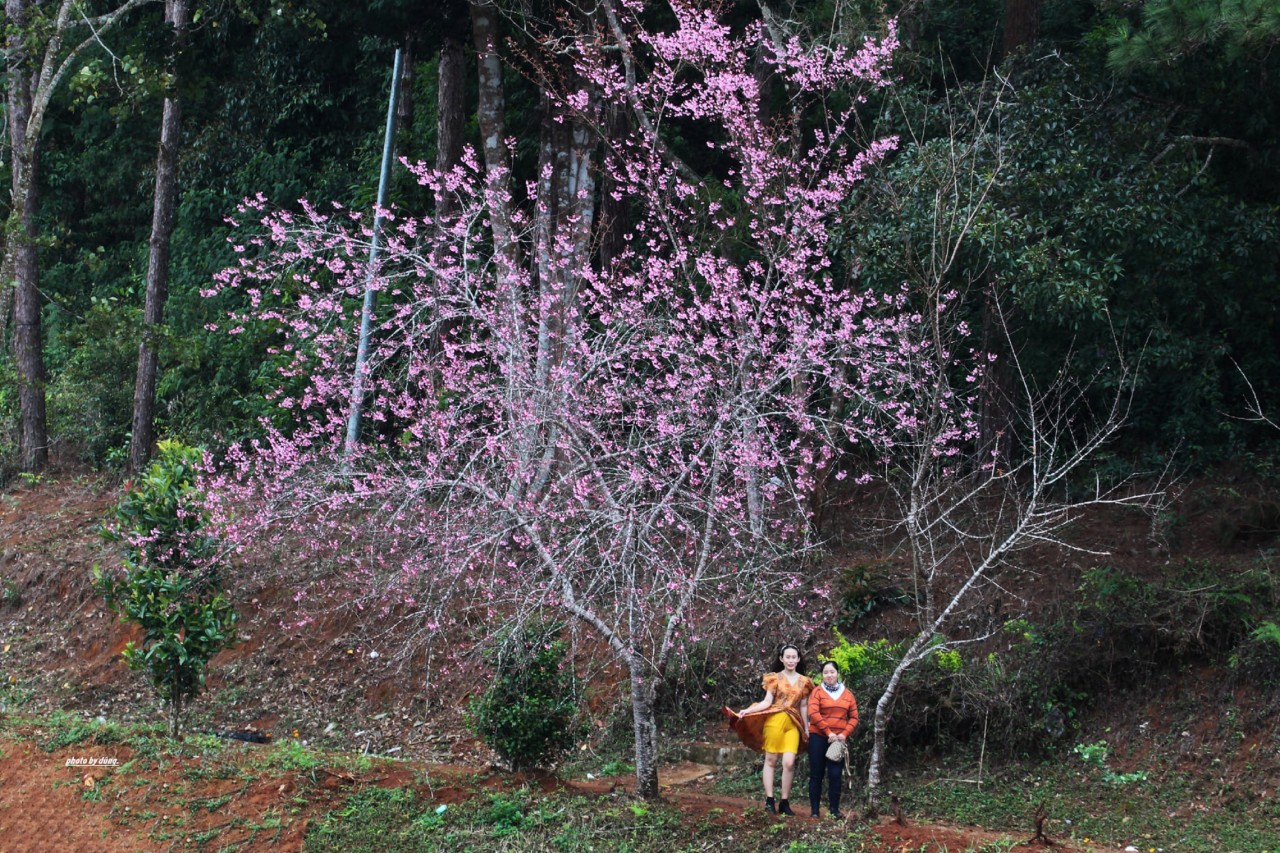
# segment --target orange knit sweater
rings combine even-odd
[[[859,718],[856,700],[851,691],[846,687],[837,699],[833,699],[822,686],[818,686],[810,693],[808,703],[810,728],[811,732],[829,737],[833,735],[850,735],[858,724]]]

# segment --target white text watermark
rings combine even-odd
[[[65,766],[70,767],[115,767],[119,765],[119,759],[114,757],[74,757],[66,759]]]

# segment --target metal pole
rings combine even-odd
[[[380,248],[380,233],[394,148],[395,126],[401,70],[401,49],[396,49],[394,57],[392,80],[385,129],[383,150],[378,191],[368,263],[368,273],[362,306],[359,339],[350,400],[350,407],[344,453],[349,456],[357,444],[364,390],[364,380],[363,375],[368,355],[371,322],[375,293],[373,287],[374,271]]]

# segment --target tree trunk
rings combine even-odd
[[[42,347],[41,316],[35,224],[37,193],[34,184],[35,163],[28,166],[32,183],[23,199],[18,228],[11,231],[10,240],[21,241],[15,250],[14,349],[19,395],[20,421],[20,465],[23,471],[36,472],[47,466],[49,460],[48,453],[45,376]]]
[[[981,384],[979,404],[979,459],[984,462],[992,459],[994,453],[1002,466],[1009,466],[1013,452],[1014,408],[1015,387],[1009,356],[1006,331],[1012,321],[1016,308],[1003,313],[998,302],[995,279],[988,278],[985,283],[983,315],[982,348],[984,352],[996,355],[996,360],[986,365]]]
[[[396,105],[395,127],[403,129],[412,127],[416,109],[416,102],[414,97],[415,73],[414,38],[406,36],[401,47],[402,61],[402,67],[399,79],[395,83],[399,88]]]
[[[181,732],[182,706],[182,697],[175,687],[170,702],[170,737],[175,740],[179,739]]]
[[[616,258],[622,254],[626,246],[625,235],[629,222],[627,200],[621,191],[622,183],[612,169],[603,169],[600,183],[599,220],[599,261],[601,269],[608,270]],[[630,128],[627,114],[623,106],[614,103],[604,106],[605,119],[606,147],[619,144],[625,139]]]
[[[885,756],[885,744],[887,727],[896,695],[896,682],[880,696],[873,719],[873,742],[867,777],[867,801],[869,813],[875,814],[878,808],[881,780],[881,773]]]
[[[511,223],[511,200],[509,194],[511,155],[506,137],[505,116],[505,99],[501,59],[497,51],[498,10],[493,0],[473,0],[471,8],[472,28],[478,64],[478,98],[477,117],[481,132],[495,254],[499,264],[499,274],[508,284],[519,264],[519,254]]]
[[[657,734],[655,710],[656,696],[655,676],[641,660],[633,653],[630,664],[631,690],[635,744],[635,760],[637,785],[636,794],[649,801],[659,799],[659,792],[657,768]]]
[[[462,42],[450,35],[444,42],[439,53],[438,75],[437,126],[437,144],[436,169],[443,171],[453,168],[461,161],[464,139],[465,117],[465,64]],[[456,200],[452,195],[442,192],[436,199],[436,218],[447,221],[451,218],[456,206]]]
[[[1029,46],[1037,39],[1039,31],[1041,6],[1042,0],[1005,0],[1003,26],[1002,54],[1007,57],[1022,48]]]
[[[33,84],[32,47],[25,42],[23,35],[29,24],[30,4],[25,0],[6,0],[5,11],[11,27],[6,42],[9,82],[7,96],[8,117],[11,147],[12,205],[7,232],[3,289],[13,288],[14,332],[13,343],[18,385],[20,420],[20,467],[27,472],[39,471],[48,464],[45,381],[42,346],[38,256],[36,242],[36,218],[38,211],[38,122],[35,135],[29,133],[33,110]]]
[[[182,116],[181,104],[176,91],[177,55],[185,41],[190,18],[189,0],[166,0],[166,20],[173,28],[173,54],[170,59],[171,89],[164,99],[159,147],[156,162],[156,178],[146,283],[143,338],[140,344],[134,398],[129,470],[135,474],[143,470],[149,461],[154,443],[154,409],[158,364],[158,346],[168,288],[171,243],[177,195],[177,175]]]
[[[980,568],[952,600],[950,605],[936,617],[930,626],[918,633],[893,671],[886,686],[877,703],[873,721],[873,747],[868,769],[867,797],[869,813],[875,813],[878,808],[881,778],[886,748],[886,733],[901,682],[907,671],[924,657],[931,639],[938,633],[952,609],[961,599],[982,572]]]
[[[39,146],[43,121],[55,89],[84,50],[102,43],[100,39],[130,11],[153,0],[128,0],[105,14],[87,18],[83,6],[73,0],[60,0],[55,15],[45,16],[38,36],[46,40],[38,46],[26,42],[32,31],[30,11],[39,3],[32,0],[5,0],[6,35],[7,115],[11,146],[12,196],[3,260],[0,264],[0,341],[4,338],[9,298],[13,297],[14,347],[20,410],[20,467],[31,473],[48,465],[48,439],[45,403],[45,374],[43,361],[37,237]],[[82,27],[90,34],[65,52],[64,41],[69,32]]]

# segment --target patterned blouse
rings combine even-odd
[[[800,675],[791,683],[782,672],[769,672],[762,677],[762,686],[764,690],[773,694],[773,704],[767,711],[774,713],[783,711],[799,713],[799,709],[806,703],[810,694],[815,689],[811,678]]]
[[[763,752],[763,727],[768,719],[778,713],[786,713],[800,733],[800,747],[802,752],[807,742],[802,709],[807,709],[807,700],[814,687],[813,680],[800,674],[792,683],[781,673],[769,672],[762,677],[762,687],[773,695],[773,702],[769,707],[739,716],[726,707],[724,713],[730,727],[747,747]]]

